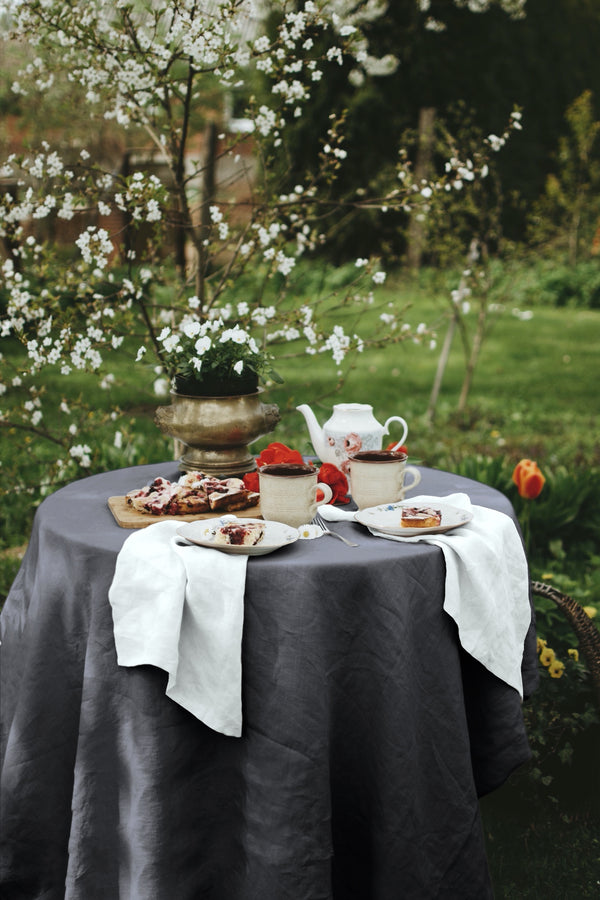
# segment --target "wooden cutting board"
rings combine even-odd
[[[118,525],[123,528],[134,529],[143,528],[160,521],[177,521],[188,522],[198,520],[214,518],[227,514],[226,510],[218,512],[212,511],[187,515],[155,516],[138,511],[128,505],[124,496],[113,496],[108,499],[108,505]],[[245,509],[233,511],[233,514],[241,518],[262,518],[260,504]]]

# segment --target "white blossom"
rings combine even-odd
[[[186,337],[192,338],[200,334],[202,327],[201,323],[197,320],[192,320],[183,322],[181,329]]]
[[[162,377],[163,378],[157,378],[153,383],[153,390],[155,395],[159,397],[164,397],[168,395],[169,389],[169,383],[166,378]]]
[[[199,357],[206,353],[211,348],[212,344],[212,339],[207,335],[201,337],[196,341],[194,346],[195,350]]]
[[[505,143],[505,139],[494,134],[490,134],[487,139],[493,151],[498,152],[503,147]]]
[[[85,468],[89,468],[91,464],[91,448],[86,444],[80,444],[70,447],[69,453],[72,458],[79,462],[80,465]]]
[[[162,341],[165,352],[170,353],[174,351],[179,347],[180,343],[180,339],[178,334],[171,334]]]
[[[220,342],[224,343],[228,341],[232,341],[238,344],[243,344],[247,342],[249,338],[249,336],[246,331],[240,328],[238,324],[232,328],[224,330],[220,338]]]

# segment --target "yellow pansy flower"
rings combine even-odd
[[[578,662],[579,658],[579,651],[575,648],[569,648],[567,652],[570,657],[576,662]]]
[[[561,661],[555,659],[552,664],[549,668],[549,673],[552,678],[558,678],[562,677],[565,666]]]
[[[537,652],[540,653],[547,645],[547,640],[543,639],[538,636],[537,639]]]
[[[593,606],[591,606],[587,605],[589,606],[584,606],[583,608],[586,613],[590,618],[594,618],[597,614],[597,609]]]
[[[549,667],[554,661],[556,659],[554,650],[548,647],[544,647],[544,648],[540,654],[540,661],[544,666]]]

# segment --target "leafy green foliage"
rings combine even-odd
[[[530,232],[539,242],[550,241],[555,246],[566,246],[570,264],[576,263],[580,257],[589,256],[592,248],[592,240],[597,229],[600,212],[600,200],[598,194],[600,183],[600,120],[594,121],[593,93],[586,89],[568,108],[566,114],[568,133],[560,137],[556,159],[556,170],[548,175],[544,193],[535,205],[530,221]]]
[[[543,272],[536,285],[535,292],[531,292],[531,299],[535,302],[562,307],[569,307],[595,309],[600,309],[600,264],[596,261],[581,262],[576,266],[568,266],[553,260],[547,270]]]
[[[465,458],[454,468],[459,474],[490,485],[509,496],[518,515],[529,549],[532,576],[537,580],[544,579],[600,618],[600,470],[559,468],[555,471],[545,470],[546,482],[541,494],[534,501],[521,498],[511,480],[512,465],[504,458],[479,455]],[[563,806],[575,798],[568,798],[573,782],[562,770],[571,766],[597,742],[600,732],[600,712],[585,660],[579,656],[577,636],[561,610],[550,598],[535,595],[535,604],[540,656],[540,686],[524,706],[524,713],[533,759],[521,774],[522,788],[528,795],[542,797],[553,804]]]
[[[552,544],[559,541],[567,555],[573,559],[585,558],[600,546],[600,470],[569,470],[565,465],[553,470],[545,470],[547,481],[541,495],[533,502],[519,497],[513,489],[508,492],[517,513],[523,519],[527,517],[532,539],[530,551],[534,557],[551,555]]]

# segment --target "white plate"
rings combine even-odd
[[[398,536],[411,537],[419,535],[443,533],[461,526],[469,522],[473,516],[472,512],[452,506],[441,501],[432,502],[427,505],[440,511],[442,516],[440,525],[426,528],[414,528],[402,527],[400,523],[402,507],[415,507],[414,501],[408,500],[405,501],[371,507],[356,512],[354,518],[371,530]]]
[[[189,542],[202,547],[207,547],[231,554],[254,556],[265,555],[298,540],[299,536],[298,530],[281,523],[259,519],[244,518],[239,520],[241,524],[253,522],[259,522],[265,524],[265,532],[260,543],[252,546],[226,545],[213,543],[216,529],[226,522],[236,521],[237,517],[230,515],[221,518],[199,520],[185,524],[177,529],[177,534]]]

